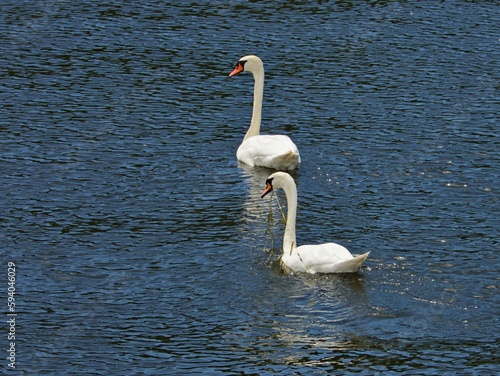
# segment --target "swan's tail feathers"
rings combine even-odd
[[[357,256],[352,259],[347,260],[340,263],[335,266],[337,266],[336,271],[338,273],[351,273],[355,272],[362,266],[364,262],[367,258],[370,252],[367,252],[367,253],[360,255]]]
[[[370,252],[367,252],[367,253],[354,257],[352,261],[354,262],[355,270],[353,271],[356,271],[362,266],[364,262],[367,258]]]

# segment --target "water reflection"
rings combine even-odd
[[[272,274],[267,275],[266,281],[253,301],[253,318],[249,326],[243,330],[252,339],[249,349],[270,362],[281,364],[297,364],[305,360],[342,349],[355,348],[355,344],[350,341],[353,327],[361,327],[364,320],[367,302],[364,277],[360,274],[344,275],[316,275],[286,276],[280,271],[273,270]]]

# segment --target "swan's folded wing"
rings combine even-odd
[[[244,140],[238,149],[237,154],[237,159],[251,166],[261,166],[278,169],[294,169],[300,162],[300,156],[297,147],[288,136],[282,135],[257,135]]]
[[[304,245],[297,248],[299,261],[303,266],[305,271],[312,273],[348,273],[357,271],[361,266],[367,257],[369,252],[363,255],[355,257],[344,247],[338,244],[332,243],[324,243],[326,244],[314,245]]]
[[[362,255],[357,256],[351,259],[336,263],[331,264],[317,265],[316,267],[312,268],[313,272],[318,273],[352,273],[357,271],[362,265],[368,256],[369,252]]]

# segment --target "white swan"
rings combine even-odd
[[[318,273],[342,273],[355,272],[360,268],[370,252],[354,257],[347,249],[340,245],[333,243],[328,243],[317,245],[304,245],[297,248],[295,231],[297,204],[297,191],[295,183],[292,177],[288,174],[284,172],[277,172],[269,176],[266,182],[266,187],[261,196],[262,198],[274,189],[282,188],[285,192],[287,199],[287,219],[283,242],[283,254],[280,261],[285,270],[296,272],[304,272],[313,274]]]
[[[289,137],[284,135],[260,135],[261,115],[262,109],[264,78],[264,70],[262,60],[258,57],[253,55],[249,55],[241,58],[234,69],[229,75],[229,78],[243,71],[252,72],[255,82],[253,108],[251,123],[242,143],[237,150],[237,159],[251,166],[261,166],[279,170],[293,170],[299,165],[301,161],[298,149]]]

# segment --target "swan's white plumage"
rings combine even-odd
[[[359,256],[355,257],[344,247],[334,243],[326,243],[318,245],[305,245],[297,247],[295,252],[289,253],[284,252],[281,261],[285,269],[297,272],[305,272],[313,274],[318,273],[346,273],[355,272],[360,268],[367,257],[369,252]]]
[[[237,151],[237,158],[238,160],[251,166],[262,166],[279,170],[290,170],[296,168],[300,162],[300,157],[296,146],[289,137],[282,135],[256,135],[243,141]]]
[[[242,143],[237,150],[237,159],[242,162],[251,166],[261,166],[281,170],[291,170],[296,168],[301,162],[300,155],[297,147],[289,137],[284,135],[260,135],[261,115],[262,109],[264,78],[264,70],[262,60],[254,55],[249,55],[241,58],[233,71],[228,75],[231,77],[243,71],[247,71],[252,73],[255,81],[254,88],[254,97],[251,123],[249,128]]]
[[[296,242],[295,229],[297,205],[297,191],[295,183],[292,177],[288,174],[284,172],[277,172],[269,176],[266,182],[267,186],[262,195],[263,196],[276,188],[280,188],[284,190],[287,198],[287,221],[283,241],[283,254],[280,261],[284,269],[295,272],[316,273],[343,273],[356,272],[362,265],[368,256],[369,252],[355,257],[344,247],[338,244],[332,243],[328,243],[317,245],[304,245],[297,247]]]

